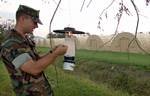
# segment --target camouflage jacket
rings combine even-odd
[[[11,79],[14,91],[16,94],[16,96],[53,96],[53,92],[49,83],[43,72],[42,71],[39,75],[35,76],[32,75],[22,71],[20,68],[20,66],[30,59],[37,60],[39,59],[39,55],[36,52],[34,46],[34,44],[35,43],[29,41],[29,39],[23,38],[14,30],[11,30],[10,34],[8,36],[2,44],[1,53],[1,57],[7,69]]]

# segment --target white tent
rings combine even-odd
[[[100,50],[100,47],[104,44],[102,40],[99,36],[95,35],[90,35],[87,39],[86,43],[87,49],[92,50]]]
[[[134,36],[132,33],[126,32],[121,32],[123,33],[119,33],[113,40],[111,44],[111,50],[113,51],[126,52],[130,51],[128,52],[140,52],[140,49],[137,44],[136,41],[137,39],[138,44],[141,46],[141,44],[137,38],[133,40]],[[133,41],[131,44],[132,39]],[[130,43],[130,47],[129,45]]]

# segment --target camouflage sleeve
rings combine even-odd
[[[23,64],[29,60],[32,59],[30,55],[29,54],[30,50],[28,50],[28,48],[17,47],[21,45],[20,42],[18,45],[18,41],[10,40],[6,42],[3,48],[3,52],[2,53],[5,58],[15,66],[15,68],[18,68]],[[19,45],[16,47],[14,46]]]

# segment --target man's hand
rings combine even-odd
[[[62,55],[66,53],[68,46],[60,44],[61,45],[58,45],[54,48],[52,53],[56,55]]]

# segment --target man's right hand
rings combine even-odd
[[[68,48],[68,46],[60,44],[61,45],[58,45],[54,48],[52,53],[56,55],[61,55],[65,54]]]

